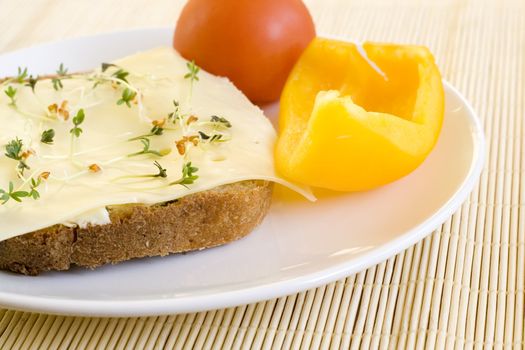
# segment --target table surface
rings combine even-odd
[[[104,348],[350,348],[435,348],[502,346],[524,346],[525,228],[525,105],[525,0],[398,0],[307,0],[320,34],[339,35],[350,39],[423,44],[433,51],[444,77],[465,94],[479,114],[487,137],[488,159],[479,184],[462,207],[433,234],[415,246],[379,265],[334,283],[292,296],[234,308],[191,314],[155,317],[111,319],[54,316],[0,309],[0,348],[56,348],[65,349]],[[128,28],[166,26],[174,24],[184,2],[180,0],[120,0],[104,1],[82,0],[0,0],[0,53],[42,42]]]

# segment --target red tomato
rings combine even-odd
[[[311,17],[302,0],[189,0],[182,12],[177,23],[174,38],[174,46],[187,60],[193,60],[204,69],[214,74],[227,77],[254,102],[269,102],[278,99],[287,77],[290,71],[302,52],[315,36],[315,28]]]

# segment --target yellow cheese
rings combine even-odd
[[[38,186],[39,199],[23,198],[21,204],[11,199],[0,207],[0,241],[59,223],[80,226],[107,224],[110,220],[105,206],[132,203],[153,204],[173,200],[189,194],[210,189],[224,184],[253,179],[269,180],[285,185],[309,198],[313,198],[309,190],[289,183],[275,174],[273,160],[273,150],[276,134],[271,124],[261,111],[226,79],[213,76],[203,71],[198,72],[198,80],[192,81],[184,77],[188,73],[187,62],[172,49],[166,47],[135,54],[115,62],[118,67],[110,67],[103,73],[99,70],[92,74],[62,80],[63,88],[56,91],[50,79],[38,81],[34,94],[30,88],[14,82],[4,83],[3,90],[9,86],[17,89],[15,106],[9,105],[10,99],[4,94],[0,97],[0,143],[3,147],[16,137],[22,141],[24,151],[33,151],[26,161],[29,168],[23,174],[25,181],[17,176],[17,161],[0,154],[0,188],[7,191],[12,181],[15,190],[30,191],[30,178],[37,180],[40,173],[49,172],[49,177]],[[149,133],[155,120],[165,122],[163,135],[149,136],[150,149],[155,151],[171,149],[171,153],[162,157],[151,154],[128,156],[144,150],[142,140],[129,140]],[[130,73],[126,78],[132,88],[139,92],[130,108],[125,103],[117,104],[127,84],[107,82],[108,77],[113,79],[119,67]],[[181,178],[183,166],[189,162],[198,169],[198,179],[186,187],[179,184],[170,184]],[[72,136],[73,118],[81,108],[85,111],[85,119],[78,127],[83,130],[78,137]],[[50,113],[48,107],[55,104],[60,108],[62,101],[67,101],[68,119],[59,113]],[[42,131],[55,130],[54,144],[41,143]],[[186,136],[198,141],[184,143],[186,151],[182,156],[175,144]],[[179,101],[179,113],[184,116],[178,120],[167,116],[176,110],[173,101]],[[138,177],[160,173],[155,160],[166,170],[167,177]],[[232,126],[210,122],[212,116],[224,117]],[[212,135],[221,135],[220,142],[209,142]],[[93,88],[98,76],[107,79]]]

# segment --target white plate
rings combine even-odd
[[[64,273],[48,273],[38,277],[27,277],[0,271],[0,305],[11,308],[62,314],[108,316],[136,316],[191,312],[233,306],[286,295],[324,284],[362,270],[386,259],[424,238],[449,217],[467,197],[478,179],[483,164],[485,149],[482,129],[470,105],[453,87],[445,83],[446,99],[446,117],[438,144],[424,164],[410,175],[392,184],[376,190],[362,193],[326,196],[316,203],[275,200],[270,213],[261,226],[245,239],[219,248],[183,255],[138,260],[114,266],[107,266],[93,271],[77,269]],[[0,76],[12,75],[18,66],[29,67],[30,73],[52,73],[61,61],[72,71],[89,70],[102,62],[159,45],[171,45],[172,28],[128,31],[62,41],[0,55]]]

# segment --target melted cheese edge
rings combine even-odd
[[[114,63],[132,73],[126,79],[142,93],[142,104],[132,104],[131,108],[116,104],[122,93],[122,87],[104,83],[93,89],[93,81],[82,79],[63,79],[63,90],[55,91],[50,80],[39,80],[34,95],[30,88],[11,83],[17,90],[17,111],[8,105],[9,101],[4,93],[0,98],[0,144],[4,145],[17,137],[23,141],[25,149],[31,149],[36,153],[27,159],[30,170],[25,170],[24,177],[36,177],[43,172],[51,172],[50,178],[38,187],[41,197],[38,201],[26,197],[20,204],[12,200],[0,206],[0,241],[60,223],[81,226],[106,224],[110,222],[106,206],[133,203],[152,204],[165,202],[222,185],[247,180],[270,180],[288,187],[309,199],[315,200],[309,189],[287,182],[275,173],[273,161],[273,149],[276,138],[275,130],[259,108],[255,106],[228,80],[200,71],[192,89],[190,81],[183,76],[188,72],[185,60],[171,48],[162,47],[123,58]],[[150,137],[152,150],[172,148],[171,153],[164,157],[146,156],[126,157],[143,149],[140,141],[127,141],[131,138],[148,133],[152,126],[151,121],[164,118],[174,110],[173,100],[179,101],[183,114],[196,116],[200,119],[183,131],[175,125],[162,135]],[[175,141],[185,135],[196,134],[200,129],[211,135],[217,130],[206,123],[212,115],[222,116],[231,122],[232,128],[220,130],[227,142],[189,147],[185,157],[176,152]],[[16,189],[27,190],[29,186],[16,177],[17,162],[1,154],[0,159],[0,188],[6,189],[12,180]],[[67,121],[42,119],[49,104],[60,103],[64,100],[68,101],[70,117]],[[198,168],[198,179],[186,188],[180,185],[167,186],[168,182],[180,179],[182,166],[188,161]],[[71,141],[72,118],[81,107],[85,110],[85,121],[79,126],[84,130],[79,138]],[[131,176],[156,173],[155,159],[167,170],[168,178],[122,178]],[[41,132],[52,128],[56,133],[53,145],[40,143]],[[92,164],[98,164],[103,171],[94,174],[87,169]]]

